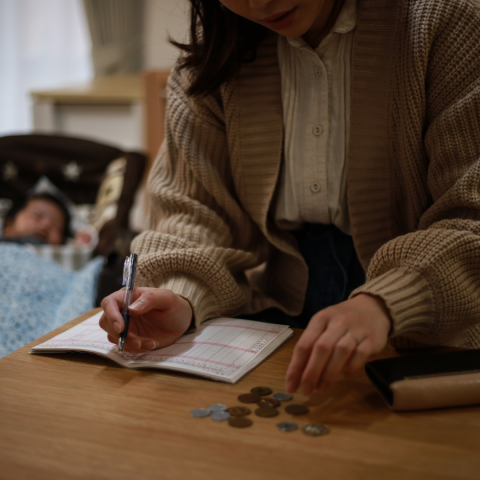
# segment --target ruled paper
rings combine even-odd
[[[67,331],[32,349],[33,353],[41,353],[41,351],[85,351],[103,355],[127,367],[136,368],[149,367],[166,368],[193,373],[201,373],[207,376],[230,378],[236,377],[241,370],[254,360],[270,345],[277,340],[281,343],[291,335],[291,330],[286,326],[240,319],[220,318],[204,322],[196,331],[183,336],[171,346],[141,354],[133,355],[126,352],[119,354],[117,346],[108,341],[106,332],[101,329],[98,323],[102,313],[99,313]]]

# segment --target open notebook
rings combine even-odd
[[[102,311],[67,331],[31,349],[29,353],[61,353],[77,351],[101,355],[127,368],[153,368],[173,370],[206,377],[230,383],[234,383],[259,364],[292,335],[293,331],[286,326],[239,319],[221,318],[205,321],[195,332],[184,334],[174,345],[145,353],[133,355],[126,352],[120,354],[117,346],[108,341],[106,332],[101,329],[98,324]]]

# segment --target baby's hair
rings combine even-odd
[[[226,82],[233,78],[240,68],[241,64],[251,62],[255,59],[258,44],[270,33],[267,28],[246,19],[232,12],[226,8],[217,0],[190,0],[191,7],[190,16],[190,43],[183,44],[170,39],[171,43],[182,50],[184,54],[179,63],[180,68],[188,68],[193,70],[192,80],[187,93],[192,96],[204,96],[213,92]]]
[[[49,201],[57,205],[61,210],[64,215],[65,221],[62,239],[62,243],[65,243],[66,239],[72,236],[70,222],[71,224],[71,216],[69,211],[65,204],[59,198],[54,195],[46,193],[37,193],[22,198],[15,201],[7,212],[4,218],[4,227],[8,221],[13,222],[20,211],[22,211],[28,204],[32,200],[37,199],[41,199]]]

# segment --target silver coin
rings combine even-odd
[[[331,431],[329,429],[326,425],[317,423],[311,423],[313,424],[308,424],[303,427],[302,428],[303,433],[304,433],[311,436],[319,436],[327,434]]]
[[[284,392],[280,392],[272,395],[273,398],[279,401],[287,401],[292,400],[293,396],[288,393]]]
[[[225,411],[216,411],[211,414],[211,417],[213,420],[220,421],[228,420],[231,416],[230,413],[229,413]]]
[[[211,413],[224,411],[227,410],[228,407],[226,405],[218,403],[219,404],[213,404],[208,407],[208,409]]]
[[[203,418],[209,416],[211,412],[207,409],[205,408],[200,408],[190,411],[191,415],[197,418]]]
[[[281,422],[276,425],[276,426],[280,431],[285,432],[290,432],[294,431],[298,429],[298,425],[297,424],[293,422],[285,421],[286,422]]]

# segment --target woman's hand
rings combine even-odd
[[[173,344],[189,328],[192,318],[192,309],[188,301],[169,290],[153,288],[135,288],[132,297],[133,303],[129,306],[130,318],[129,329],[124,349],[131,353],[141,353]],[[108,332],[108,340],[113,343],[118,344],[119,334],[124,330],[124,321],[120,310],[123,306],[125,290],[122,289],[104,298],[101,304],[104,311],[99,323],[101,328]]]
[[[386,346],[388,334],[391,328],[391,319],[387,308],[381,298],[364,294],[360,294],[354,298],[323,310],[314,315],[295,348],[286,376],[286,389],[293,394],[300,386],[302,393],[309,395],[316,389],[323,390],[329,387],[342,371],[347,376],[354,374],[363,366],[370,355],[378,353]]]

